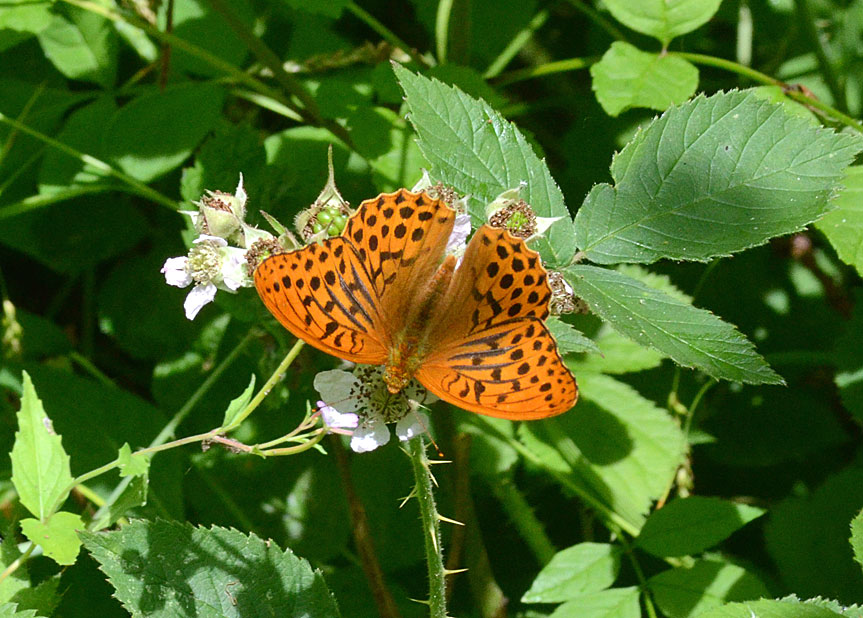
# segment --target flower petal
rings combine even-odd
[[[396,434],[400,441],[407,441],[427,431],[429,426],[429,417],[424,413],[416,411],[410,413],[396,423]]]
[[[471,230],[470,216],[466,214],[456,214],[454,226],[447,243],[446,250],[447,253],[454,253],[462,249],[466,246],[466,242]]]
[[[315,376],[313,385],[327,405],[338,409],[338,411],[344,414],[357,412],[359,400],[356,393],[359,387],[359,382],[353,374],[346,371],[336,369],[320,372]]]
[[[187,262],[187,257],[175,257],[167,259],[160,272],[165,275],[166,283],[170,285],[183,288],[191,284],[193,280],[186,268]]]
[[[222,280],[225,286],[231,291],[235,291],[244,285],[247,279],[246,274],[246,268],[245,251],[241,249],[233,247],[229,247],[222,250],[222,261],[221,270]]]
[[[543,235],[552,225],[563,217],[537,217],[536,220],[537,229],[534,235],[537,236]]]
[[[194,243],[209,242],[215,243],[214,244],[219,247],[223,247],[227,246],[227,241],[223,238],[216,236],[209,235],[205,234],[202,234],[192,241]]]
[[[185,300],[184,305],[185,314],[188,320],[193,320],[203,307],[214,299],[217,289],[214,284],[210,283],[205,285],[197,285],[190,291]]]
[[[359,422],[358,415],[351,413],[343,413],[331,406],[326,405],[324,401],[318,401],[317,405],[324,422],[328,427],[335,428],[351,429],[357,427]]]
[[[350,444],[352,450],[358,453],[369,452],[389,442],[390,438],[390,432],[386,425],[383,421],[375,419],[368,419],[366,422],[355,430],[351,439]]]

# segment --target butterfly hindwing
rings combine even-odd
[[[379,302],[370,277],[354,248],[344,238],[330,238],[319,244],[313,244],[298,250],[269,257],[257,267],[254,278],[257,290],[265,305],[281,324],[297,337],[330,354],[354,362],[370,364],[384,364],[387,358],[387,351],[380,335],[382,329]]]
[[[527,317],[508,320],[469,336],[446,348],[438,350],[418,370],[417,377],[424,386],[439,397],[464,409],[492,416],[514,420],[527,420],[547,417],[567,411],[574,405],[577,397],[576,383],[557,351],[556,343],[542,322],[538,318]]]

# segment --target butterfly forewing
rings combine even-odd
[[[378,298],[366,268],[350,243],[343,238],[330,238],[319,244],[312,244],[302,249],[269,257],[257,267],[254,278],[257,290],[265,305],[281,324],[297,337],[330,354],[354,362],[368,364],[384,364],[387,358],[387,349],[381,335],[383,328]]]
[[[436,319],[438,323],[430,327],[440,332],[443,338],[454,340],[489,327],[496,323],[521,317],[535,317],[541,320],[548,316],[548,304],[551,294],[546,272],[542,266],[537,253],[527,248],[523,241],[504,230],[483,226],[476,233],[467,247],[462,263],[455,275]]]
[[[441,201],[422,193],[412,193],[403,189],[391,194],[382,194],[377,198],[363,202],[347,224],[343,236],[353,244],[367,268],[380,301],[386,329],[393,335],[403,332],[440,263],[455,220],[455,212]]]

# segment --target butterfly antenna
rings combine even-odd
[[[431,443],[434,447],[436,451],[439,458],[443,459],[445,456],[432,436],[429,429],[422,421],[419,415],[416,415],[416,419],[418,423],[422,426],[424,432],[428,437]],[[421,406],[427,409],[429,409],[425,406]],[[439,463],[438,461],[433,463]]]

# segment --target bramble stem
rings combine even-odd
[[[422,523],[429,582],[429,598],[430,618],[447,618],[446,607],[445,572],[443,560],[439,518],[434,500],[433,485],[424,439],[419,437],[409,441],[407,451],[410,457],[415,479],[415,494],[420,508]]]
[[[240,425],[257,407],[269,393],[272,389],[282,378],[293,361],[302,349],[305,343],[302,340],[298,339],[278,366],[274,372],[249,403],[246,408],[235,420],[231,425],[235,427]]]

